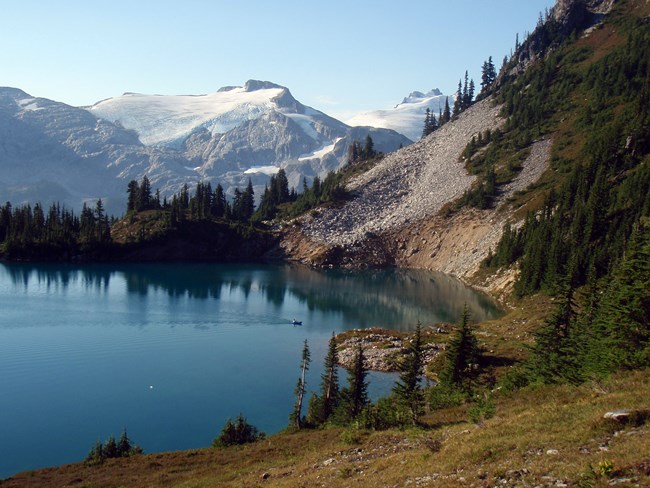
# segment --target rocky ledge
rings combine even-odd
[[[392,330],[378,329],[357,329],[339,334],[337,338],[339,364],[348,369],[352,368],[359,343],[363,348],[366,368],[371,371],[394,372],[399,370],[400,361],[408,351],[407,346],[413,335]],[[446,334],[449,326],[441,325],[433,327],[429,327],[423,330],[423,337],[425,342],[424,351],[424,363],[425,367],[434,361],[439,354],[445,349],[445,344],[436,342],[437,335]]]
[[[341,208],[325,209],[315,216],[305,220],[302,224],[304,234],[314,241],[326,243],[330,246],[347,246],[366,239],[369,235],[382,234],[434,215],[447,203],[460,197],[472,184],[476,177],[468,174],[459,158],[471,138],[488,129],[493,130],[504,122],[499,116],[500,108],[489,98],[472,106],[451,123],[445,125],[427,137],[401,150],[387,155],[377,166],[353,179],[347,187],[356,197]]]

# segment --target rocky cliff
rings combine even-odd
[[[347,187],[355,197],[340,208],[328,208],[304,217],[295,223],[282,244],[284,252],[292,258],[311,265],[374,266],[396,265],[404,267],[432,269],[455,275],[466,280],[475,274],[481,262],[500,239],[503,226],[512,213],[503,206],[509,196],[535,182],[547,168],[550,156],[551,140],[545,139],[534,143],[519,175],[503,189],[495,208],[490,210],[464,209],[449,217],[441,215],[441,208],[462,196],[476,179],[467,173],[461,155],[468,142],[480,132],[501,127],[504,121],[499,115],[500,107],[489,98],[474,105],[454,120],[421,141],[387,156],[374,168],[350,181]],[[508,286],[512,276],[502,276],[485,285],[495,291]]]

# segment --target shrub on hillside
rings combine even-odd
[[[228,447],[233,445],[237,445],[254,442],[265,437],[265,433],[257,431],[259,430],[247,422],[244,416],[241,413],[233,422],[228,418],[219,436],[214,439],[212,443],[212,447]]]

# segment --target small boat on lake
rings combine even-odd
[[[304,323],[301,321],[299,321],[295,319],[294,320],[293,318],[292,323],[295,327],[297,325],[301,325]]]

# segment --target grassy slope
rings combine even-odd
[[[616,426],[601,419],[605,411],[622,408],[650,409],[650,370],[621,374],[601,384],[591,383],[580,387],[552,386],[495,397],[496,415],[479,426],[469,422],[465,406],[433,412],[425,419],[431,427],[421,431],[347,432],[345,438],[356,437],[359,443],[352,445],[341,441],[341,430],[334,429],[280,434],[251,446],[222,450],[205,449],[192,451],[153,454],[122,460],[109,460],[103,466],[89,467],[79,464],[25,473],[0,483],[1,487],[22,487],[77,486],[81,487],[160,486],[178,487],[239,486],[403,486],[410,482],[415,486],[457,486],[465,483],[476,486],[518,486],[554,485],[558,479],[575,485],[582,481],[585,486],[607,486],[610,478],[632,478],[637,486],[650,486],[650,430],[649,426]],[[478,334],[500,372],[522,357],[535,329],[553,304],[547,297],[529,297],[519,302],[504,318],[479,325]],[[568,108],[553,121],[554,157],[569,160],[579,159],[585,137],[575,131],[576,112],[590,100],[575,97]],[[577,47],[591,47],[590,58],[566,69],[584,70],[590,63],[602,58],[613,47],[625,42],[613,25],[607,25],[575,43]],[[515,197],[511,203],[521,215],[541,202],[541,195],[563,178],[562,172],[548,171],[538,186]],[[622,0],[618,9],[639,17],[650,16],[650,3]],[[613,463],[613,471],[604,477],[607,462]],[[590,475],[590,464],[597,473]]]
[[[278,434],[258,443],[240,448],[199,450],[145,455],[128,459],[106,461],[103,466],[87,467],[83,463],[21,474],[0,483],[1,487],[147,487],[158,486],[186,488],[275,486],[279,487],[316,486],[404,486],[410,482],[415,486],[493,486],[500,484],[511,486],[553,485],[559,480],[573,485],[582,481],[590,481],[586,486],[606,486],[611,479],[631,478],[637,486],[650,486],[650,425],[622,426],[602,419],[604,412],[619,408],[647,409],[650,396],[650,370],[618,375],[606,382],[587,384],[581,387],[555,386],[523,391],[516,395],[496,397],[496,415],[479,425],[468,422],[465,407],[438,411],[426,419],[432,427],[426,430],[372,432],[354,431],[352,436],[341,436],[341,429],[332,429]],[[612,463],[613,469],[609,475],[600,474],[603,463]],[[354,444],[342,442],[341,437],[356,437]],[[597,474],[590,474],[590,465]]]

